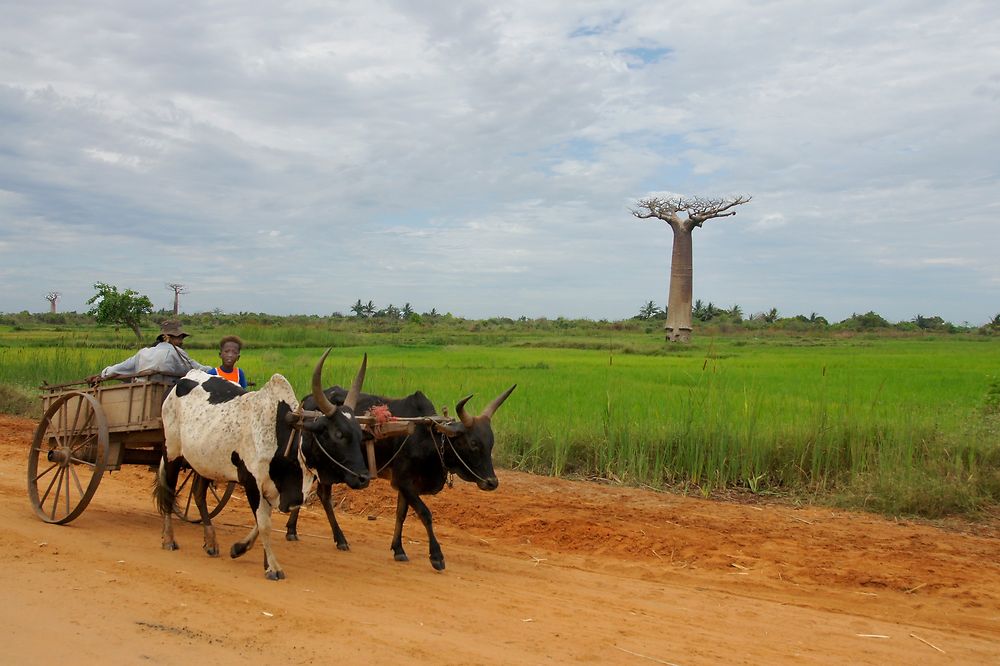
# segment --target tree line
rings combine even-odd
[[[825,317],[813,312],[808,315],[800,314],[783,317],[776,308],[747,315],[737,303],[729,308],[719,307],[711,302],[706,303],[699,299],[694,301],[691,312],[692,319],[703,324],[727,324],[751,328],[755,327],[772,326],[777,328],[870,330],[883,329],[893,329],[903,331],[921,331],[954,333],[975,331],[981,329],[985,332],[1000,332],[1000,313],[995,314],[984,326],[971,326],[966,322],[956,325],[937,315],[927,316],[919,314],[908,320],[893,323],[872,310],[862,314],[855,313],[841,321],[832,323]],[[668,319],[667,308],[661,308],[653,301],[647,301],[632,319],[647,321]]]
[[[952,333],[975,332],[986,334],[1000,334],[1000,313],[995,314],[984,326],[957,325],[936,315],[917,314],[910,320],[893,323],[874,311],[852,315],[844,320],[832,323],[816,312],[783,317],[776,308],[746,315],[739,304],[727,308],[697,299],[690,308],[691,320],[700,327],[715,327],[724,332],[731,330],[769,328],[789,330],[839,330],[862,331],[885,330]],[[130,329],[141,341],[143,325],[178,315],[176,298],[173,310],[154,311],[150,298],[131,289],[119,290],[117,286],[98,281],[94,285],[95,293],[86,303],[92,306],[86,313],[63,312],[0,314],[0,324],[14,326],[30,323],[69,324],[97,323]],[[359,298],[350,308],[350,316],[334,311],[328,318],[336,320],[351,319],[374,322],[427,324],[441,321],[467,321],[450,313],[443,314],[434,309],[418,314],[408,302],[399,307],[391,304],[379,308],[372,299],[366,302]],[[189,320],[209,321],[216,324],[230,324],[251,319],[259,323],[300,322],[322,320],[320,315],[293,315],[284,317],[262,313],[243,313],[228,315],[217,309],[211,312],[184,316]],[[631,319],[641,321],[669,321],[668,308],[661,308],[651,299],[645,303]],[[533,320],[523,316],[516,321],[506,317],[495,317],[480,321],[508,325],[549,320],[545,318]],[[573,321],[560,317],[555,320],[561,327],[573,327]],[[186,293],[182,288],[174,293]],[[598,323],[612,323],[600,319]]]

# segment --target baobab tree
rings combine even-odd
[[[179,295],[183,293],[188,293],[185,287],[185,285],[176,283],[169,283],[165,286],[174,292],[174,296],[173,313],[175,316],[179,314]]]
[[[748,195],[724,198],[709,198],[676,196],[672,197],[651,197],[639,200],[631,211],[634,216],[641,219],[657,218],[668,223],[673,231],[673,241],[666,326],[666,340],[673,342],[689,342],[691,337],[693,274],[691,234],[694,228],[701,227],[706,220],[735,215],[735,207],[750,201],[752,197]]]
[[[56,313],[57,302],[61,295],[61,292],[51,291],[46,294],[45,298],[50,304],[50,313]]]

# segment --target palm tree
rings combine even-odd
[[[640,310],[638,316],[639,319],[646,320],[656,318],[663,311],[652,301],[648,301]]]

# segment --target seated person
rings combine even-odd
[[[217,375],[239,385],[242,389],[247,389],[247,382],[243,370],[235,365],[240,357],[243,342],[238,336],[230,335],[224,337],[220,340],[219,355],[222,362],[220,366],[206,371],[209,375]]]
[[[173,384],[191,369],[212,370],[211,366],[203,365],[192,359],[183,349],[184,338],[190,336],[182,328],[177,320],[167,320],[161,323],[161,331],[154,346],[144,348],[131,357],[117,364],[106,367],[100,374],[87,378],[90,383],[120,375],[130,376],[149,371],[167,373],[163,375],[155,374],[139,378],[138,381],[161,381]]]

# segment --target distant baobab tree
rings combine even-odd
[[[673,242],[667,313],[667,319],[664,327],[667,340],[673,342],[689,342],[691,337],[693,274],[691,234],[694,228],[701,227],[706,220],[735,215],[734,207],[749,202],[753,197],[747,195],[727,198],[675,197],[651,197],[637,201],[631,212],[636,217],[641,219],[656,218],[667,222],[673,230]]]
[[[179,295],[181,294],[188,293],[185,287],[185,285],[177,283],[168,283],[166,287],[174,292],[174,296],[173,313],[175,316],[179,314]]]
[[[57,302],[61,295],[61,292],[51,291],[46,294],[45,298],[50,304],[50,313],[56,313],[57,309]]]

